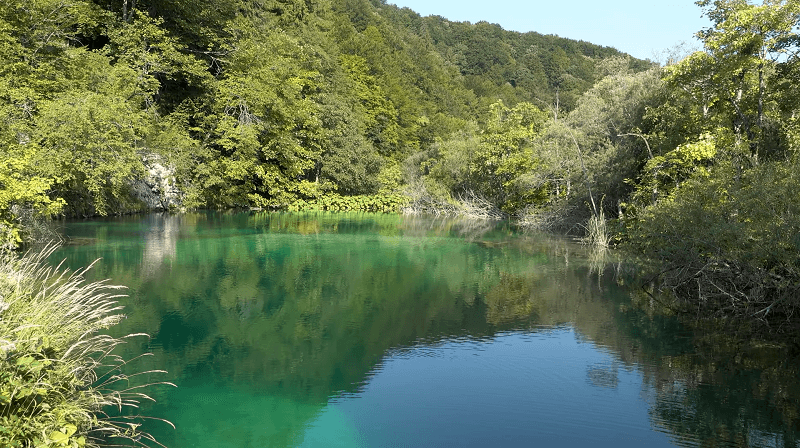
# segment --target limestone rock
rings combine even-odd
[[[133,181],[131,185],[132,192],[134,197],[144,203],[147,208],[151,210],[172,210],[180,208],[182,203],[182,192],[176,187],[175,174],[175,167],[165,164],[161,156],[155,154],[143,155],[143,161],[146,171],[145,177]]]

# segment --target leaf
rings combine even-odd
[[[66,445],[69,439],[68,435],[62,432],[58,431],[54,431],[50,433],[49,438],[54,442],[61,445]]]
[[[19,366],[26,366],[31,364],[31,363],[36,359],[31,356],[25,356],[18,359],[17,358],[16,365]]]
[[[72,424],[66,424],[62,429],[62,431],[65,431],[68,437],[73,435],[77,430],[76,426]]]

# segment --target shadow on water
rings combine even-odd
[[[593,354],[576,381],[604,400],[631,388],[634,378],[654,433],[666,433],[671,444],[686,446],[798,446],[798,364],[777,346],[753,347],[731,338],[713,337],[683,327],[676,319],[658,313],[651,301],[624,286],[631,283],[620,263],[605,263],[565,239],[521,234],[508,224],[371,214],[292,213],[245,213],[201,213],[120,218],[115,220],[65,223],[64,233],[81,244],[64,246],[56,255],[75,268],[102,258],[90,275],[129,286],[129,297],[123,300],[128,318],[113,331],[120,334],[147,332],[153,339],[128,343],[126,357],[151,350],[146,367],[165,369],[179,388],[154,391],[159,403],[147,406],[145,412],[174,421],[178,431],[152,429],[166,446],[312,446],[319,434],[342,439],[341,446],[371,446],[362,439],[364,430],[344,413],[348,405],[331,405],[344,397],[365,397],[406,360],[450,354],[458,365],[458,346],[499,350],[498,341],[531,350],[564,337],[590,346]],[[512,335],[542,335],[534,341]],[[521,440],[499,439],[512,447]],[[528,371],[524,381],[537,381]]]

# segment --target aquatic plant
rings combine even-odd
[[[608,228],[604,213],[603,214],[602,208],[597,215],[593,215],[589,218],[585,227],[585,235],[582,241],[586,244],[596,248],[608,248],[611,243],[612,235]]]
[[[399,194],[385,194],[350,196],[344,196],[330,192],[315,199],[304,200],[299,198],[287,207],[291,211],[313,211],[317,210],[326,211],[356,211],[379,212],[396,213],[408,202],[408,198]]]

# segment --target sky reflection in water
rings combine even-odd
[[[393,352],[376,368],[361,391],[334,398],[318,418],[309,424],[301,447],[329,446],[348,447],[391,446],[448,446],[471,447],[506,446],[673,446],[666,435],[652,432],[647,412],[647,397],[653,394],[642,387],[642,377],[635,369],[625,368],[612,356],[581,340],[570,327],[537,329],[535,333],[506,333],[489,340],[471,341],[447,341],[431,346],[420,346]],[[342,437],[332,440],[328,435],[337,432],[335,428],[343,428]]]

